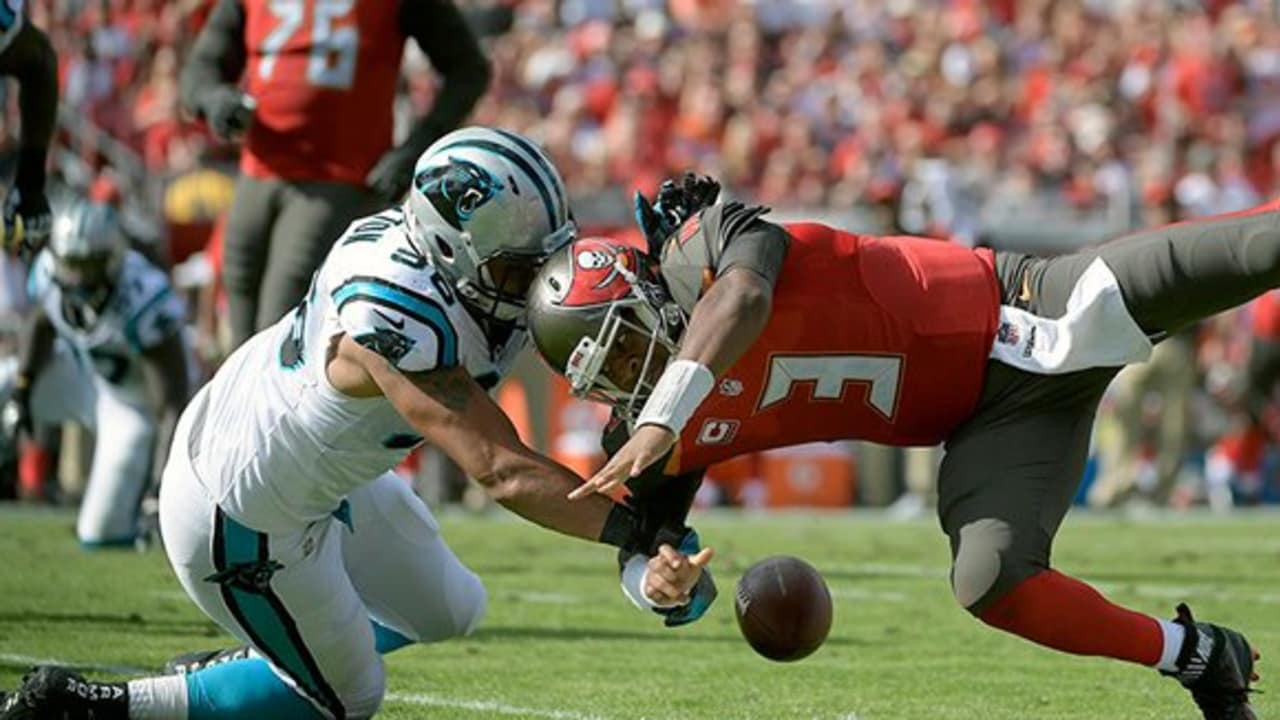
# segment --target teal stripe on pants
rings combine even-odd
[[[270,588],[269,579],[260,587],[247,588],[243,582],[224,581],[222,585],[223,597],[232,613],[263,652],[281,669],[287,672],[304,692],[340,719],[346,715],[340,700],[321,674],[313,658],[305,646],[294,622],[279,599]],[[222,567],[216,567],[220,572],[238,566],[265,566],[270,560],[266,535],[247,528],[221,512]]]

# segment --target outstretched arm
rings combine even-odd
[[[402,373],[381,356],[345,336],[339,341],[338,356],[359,366],[370,377],[377,388],[417,432],[448,454],[468,476],[474,479],[501,505],[535,523],[571,536],[621,547],[629,543],[638,526],[633,512],[605,497],[597,495],[587,503],[570,503],[565,497],[580,481],[575,474],[524,446],[506,415],[460,366],[417,373]]]

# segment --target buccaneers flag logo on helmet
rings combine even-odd
[[[574,256],[572,260],[570,286],[565,290],[561,304],[570,307],[582,307],[606,304],[626,297],[633,292],[633,287],[646,271],[646,266],[641,259],[639,251],[631,247],[600,238],[586,238],[573,243],[571,250]]]

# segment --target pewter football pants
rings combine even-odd
[[[192,468],[188,451],[188,423],[181,422],[165,472],[160,496],[160,525],[168,558],[188,595],[214,621],[269,661],[276,675],[328,717],[369,718],[378,710],[385,688],[385,675],[370,619],[415,642],[434,642],[467,634],[478,624],[486,608],[486,593],[478,577],[463,565],[447,546],[432,515],[402,479],[389,472],[352,493],[340,512],[287,533],[260,533],[224,513],[211,498]]]
[[[1052,542],[1077,492],[1085,466],[1094,419],[1103,394],[1119,367],[1095,367],[1061,375],[1038,375],[994,361],[990,363],[977,412],[949,438],[939,478],[939,518],[950,539],[953,553],[953,586],[958,602],[978,615],[1024,580],[1050,568]],[[1103,260],[1116,278],[1127,311],[1143,332],[1159,340],[1213,314],[1234,307],[1280,285],[1280,200],[1252,210],[1142,231],[1078,253],[1050,258],[1035,258],[1009,253],[997,253],[996,262],[1003,302],[1042,317],[1062,317],[1080,278],[1097,259]]]
[[[254,178],[242,175],[237,181],[225,233],[223,280],[227,289],[233,348],[242,344],[257,331],[273,325],[304,297],[313,273],[323,261],[333,244],[352,221],[379,208],[378,200],[365,187],[348,183]]]

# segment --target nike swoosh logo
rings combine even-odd
[[[403,330],[405,327],[405,322],[404,318],[394,319],[379,310],[374,309],[375,314],[376,314],[390,325],[397,330]]]

